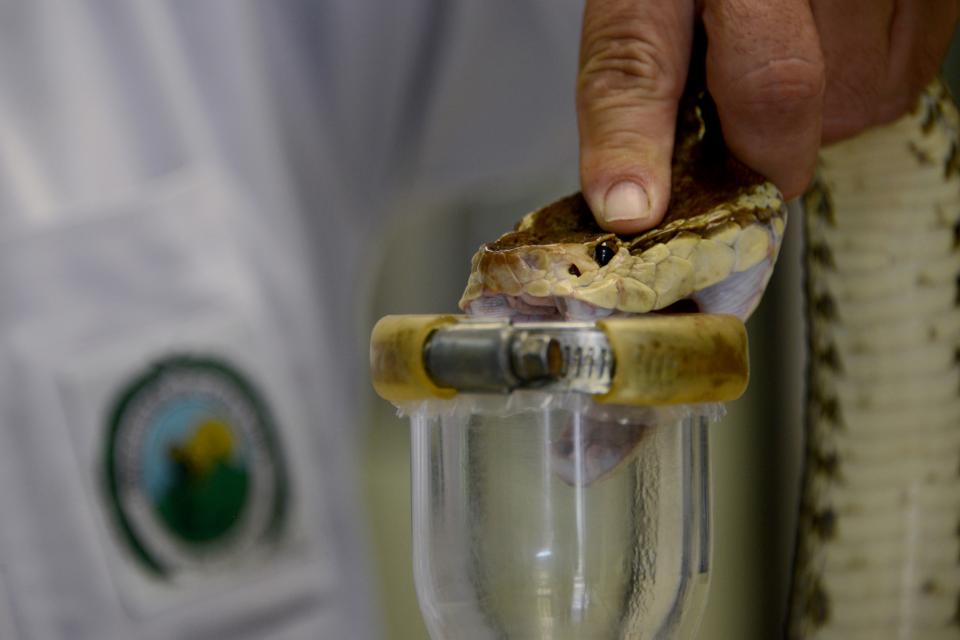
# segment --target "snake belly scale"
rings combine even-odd
[[[957,150],[958,117],[955,104],[941,84],[928,89],[913,112],[894,123],[822,151],[818,181],[805,197],[809,359],[806,464],[789,630],[790,638],[896,639],[915,638],[960,638],[960,373],[956,354],[960,339],[958,221],[960,217],[960,180]]]

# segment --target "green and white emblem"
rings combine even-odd
[[[197,357],[171,357],[156,363],[126,386],[109,412],[105,457],[107,496],[120,534],[142,565],[153,574],[168,578],[185,570],[214,568],[266,549],[276,541],[283,524],[287,497],[287,485],[281,454],[267,406],[255,387],[238,371],[221,360]]]

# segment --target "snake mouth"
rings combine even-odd
[[[540,297],[523,294],[516,296],[500,294],[483,296],[470,302],[466,310],[469,315],[484,317],[509,317],[515,320],[569,320],[578,321],[591,320],[609,317],[645,315],[607,308],[571,297]],[[649,311],[653,314],[673,314],[696,313],[704,311],[702,306],[695,298],[683,298],[663,308]]]
[[[697,301],[691,298],[685,298],[673,303],[665,308],[654,311],[651,313],[666,314],[677,314],[698,313],[702,311],[701,306]]]
[[[732,274],[718,283],[691,291],[683,297],[668,302],[664,306],[651,308],[643,313],[599,305],[583,299],[575,294],[567,296],[537,296],[523,292],[514,295],[503,293],[487,292],[462,304],[462,309],[470,315],[503,318],[508,317],[518,320],[591,320],[614,316],[639,315],[646,313],[674,314],[699,312],[704,313],[734,315],[744,320],[753,312],[760,300],[773,269],[774,257],[770,257],[743,271]]]

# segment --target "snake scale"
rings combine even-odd
[[[957,147],[958,113],[946,89],[939,83],[926,90],[913,112],[889,125],[822,151],[818,178],[803,199],[805,207],[809,360],[806,463],[789,633],[791,638],[960,638],[960,371],[957,358],[960,333],[958,302],[960,191]]]
[[[957,110],[940,83],[927,90],[914,111],[896,122],[823,151],[816,183],[805,196],[809,354],[806,458],[788,631],[788,638],[960,638],[960,371],[957,366],[960,325],[958,302],[960,191]],[[724,145],[715,108],[703,90],[688,89],[681,102],[673,160],[671,204],[662,225],[634,236],[619,236],[600,230],[580,193],[526,215],[513,230],[478,250],[460,307],[473,315],[581,319],[623,314],[681,311],[731,313],[746,319],[758,303],[775,262],[786,223],[786,208],[776,188],[733,158]],[[585,481],[593,482],[630,453],[637,443],[628,438],[609,446],[620,448]]]

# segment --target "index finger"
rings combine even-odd
[[[692,39],[694,11],[693,0],[587,0],[584,13],[580,65],[577,87],[577,105],[581,155],[580,159],[581,179],[584,195],[601,226],[614,232],[633,233],[659,224],[666,210],[670,191],[670,167],[678,102],[685,83]]]

